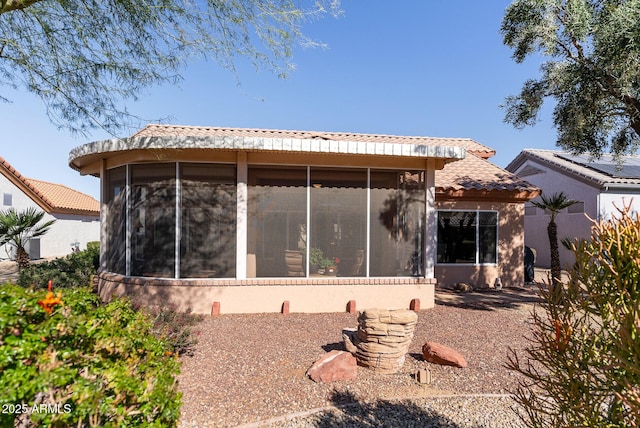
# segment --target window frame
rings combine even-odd
[[[498,210],[484,209],[436,209],[436,221],[437,229],[439,229],[440,212],[469,213],[475,213],[476,217],[475,222],[475,263],[457,263],[439,262],[439,248],[438,231],[436,231],[436,239],[435,258],[436,266],[499,266],[499,246],[500,238],[499,234],[500,224],[500,214]],[[495,262],[485,263],[480,262],[480,221],[479,223],[480,213],[495,213],[496,217],[496,222],[495,226],[496,230],[495,235]]]

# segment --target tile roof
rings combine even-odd
[[[378,134],[347,133],[335,132],[279,130],[262,129],[213,127],[168,125],[150,124],[135,133],[130,137],[182,137],[186,136],[197,137],[225,137],[284,138],[325,140],[334,141],[350,141],[407,144],[421,144],[429,146],[437,145],[461,147],[485,159],[494,156],[496,151],[469,138],[450,138],[432,137],[402,136]]]
[[[446,192],[469,191],[473,190],[482,191],[500,191],[534,193],[539,192],[538,188],[513,174],[473,154],[468,153],[465,159],[447,164],[445,165],[444,169],[436,171],[435,178],[436,190],[442,192]]]
[[[444,145],[464,148],[468,154],[464,159],[446,164],[443,170],[436,171],[436,186],[438,192],[453,192],[474,190],[479,191],[502,191],[517,193],[523,192],[537,195],[538,188],[486,160],[496,154],[494,150],[469,138],[446,138],[403,136],[371,134],[280,130],[256,129],[240,129],[216,127],[182,126],[149,124],[131,137],[182,137],[186,135],[197,137],[218,137],[222,136],[235,137],[312,139],[348,141],[383,142],[390,143],[405,144]]]
[[[0,173],[30,197],[43,209],[49,213],[69,213],[85,215],[99,215],[99,202],[90,196],[65,186],[38,180],[26,178],[21,174],[11,165],[4,158],[0,157]]]
[[[90,143],[75,149],[70,153],[70,165],[79,170],[96,159],[104,157],[104,153],[120,153],[127,150],[165,148],[195,149],[200,148],[208,149],[294,151],[310,154],[321,152],[340,154],[362,154],[412,156],[416,155],[431,156],[446,160],[444,169],[436,171],[436,187],[439,194],[458,195],[465,192],[467,196],[480,197],[488,192],[500,192],[500,198],[512,197],[519,200],[537,196],[539,189],[486,160],[496,154],[494,150],[469,138],[448,138],[329,132],[280,130],[168,125],[149,124],[126,139]],[[314,141],[327,141],[332,144],[319,144]],[[361,144],[366,150],[361,150]]]
[[[587,181],[599,186],[636,186],[640,187],[640,179],[636,178],[631,178],[615,177],[579,163],[566,159],[560,156],[572,156],[569,152],[565,152],[556,150],[530,149],[524,149],[505,169],[515,172],[529,159],[557,168],[568,174]],[[636,156],[623,156],[620,160],[633,159],[637,161],[640,157]]]

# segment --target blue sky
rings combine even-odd
[[[265,70],[257,71],[244,60],[238,60],[238,77],[212,63],[192,63],[183,72],[184,81],[177,87],[169,86],[150,88],[137,102],[127,105],[130,111],[152,122],[169,117],[169,124],[305,130],[471,138],[497,150],[492,162],[504,168],[523,148],[555,148],[556,136],[548,105],[536,126],[518,130],[503,122],[504,112],[500,107],[506,96],[516,94],[526,79],[539,77],[540,58],[517,64],[511,59],[511,51],[503,45],[499,30],[504,10],[511,1],[444,0],[391,2],[379,0],[358,1],[343,0],[344,15],[337,19],[329,17],[305,25],[304,32],[313,38],[328,45],[326,49],[298,49],[294,55],[296,70],[285,80]],[[51,125],[41,102],[34,96],[24,92],[8,92],[5,86],[0,91],[14,102],[0,104],[2,131],[0,154],[24,176],[66,185],[99,198],[99,181],[92,177],[83,177],[67,166],[70,149],[88,142],[110,137],[98,131],[86,138],[74,136]]]

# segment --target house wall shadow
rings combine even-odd
[[[387,427],[410,426],[420,427],[425,426],[434,426],[446,428],[459,428],[460,426],[447,417],[429,409],[420,407],[408,400],[395,401],[383,400],[377,400],[373,402],[361,402],[352,394],[348,392],[336,392],[329,399],[338,408],[321,412],[313,415],[313,426],[324,428],[352,426],[365,427]]]

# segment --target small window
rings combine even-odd
[[[525,216],[533,216],[537,215],[537,207],[535,206],[526,206],[525,209]]]
[[[438,211],[437,262],[441,264],[497,264],[498,222],[497,211]]]
[[[567,211],[569,214],[573,214],[584,213],[584,202],[581,201],[574,204],[568,207]]]
[[[8,193],[4,193],[3,196],[3,205],[6,206],[12,206],[12,194]]]

